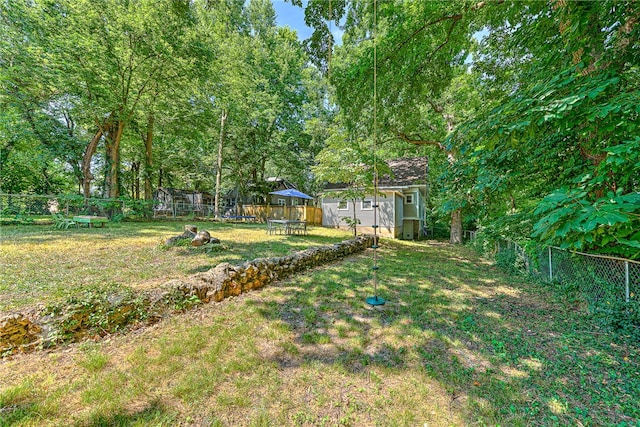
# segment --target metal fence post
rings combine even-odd
[[[551,283],[553,281],[553,277],[552,258],[552,247],[549,247],[548,250],[549,269],[549,273],[550,281]]]
[[[629,267],[629,263],[630,262],[626,261],[624,262],[625,266],[625,297],[626,303],[629,303],[630,299],[630,280]]]

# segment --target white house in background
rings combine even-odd
[[[392,176],[380,176],[378,184],[379,189],[378,202],[378,234],[385,237],[408,239],[418,239],[424,227],[427,186],[427,175],[428,159],[423,157],[390,160],[387,163],[392,172]],[[350,228],[343,218],[353,216],[353,200],[348,200],[340,197],[340,192],[345,190],[347,185],[339,183],[330,183],[325,186],[325,192],[321,202],[322,210],[322,225],[327,227],[342,228]],[[373,233],[374,217],[374,198],[373,193],[356,202],[356,216],[360,221],[358,231],[362,233]]]

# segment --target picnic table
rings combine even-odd
[[[107,217],[86,215],[73,216],[73,221],[78,224],[86,224],[90,228],[97,224],[100,224],[102,228],[109,220]]]
[[[279,220],[267,219],[267,234],[274,234],[276,233],[289,235],[298,234],[302,234],[307,235],[307,222],[299,220],[284,220],[286,219]]]

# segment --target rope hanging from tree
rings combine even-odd
[[[329,44],[328,49],[327,73],[327,81],[330,82],[331,76],[331,61],[333,45],[332,24],[333,15],[332,12],[332,5],[331,0],[329,0],[328,7],[329,30],[328,41]]]
[[[379,269],[378,260],[378,230],[379,226],[378,222],[379,216],[378,188],[377,147],[377,41],[376,37],[377,17],[377,1],[374,0],[373,21],[373,28],[372,32],[373,44],[373,130],[372,134],[373,166],[373,189],[374,193],[373,210],[373,222],[374,238],[372,247],[373,251],[373,260],[372,273],[374,289],[374,295],[366,298],[366,302],[372,306],[383,305],[387,301],[377,295],[377,285],[378,281],[377,273]]]

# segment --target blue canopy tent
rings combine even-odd
[[[306,219],[306,210],[298,210],[303,206],[296,206],[286,202],[284,205],[276,206],[267,205],[267,217],[274,216],[274,218],[285,218],[291,220],[297,220]],[[300,199],[313,200],[314,198],[295,189],[285,189],[271,192],[269,194],[278,196],[291,198],[291,200]]]
[[[295,197],[305,199],[313,200],[313,197],[310,196],[295,189],[287,189],[283,190],[275,191],[268,193],[270,194],[283,196],[288,197]]]

